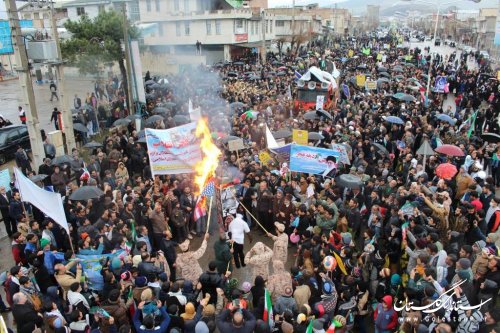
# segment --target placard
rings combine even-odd
[[[242,139],[236,139],[228,142],[228,147],[229,151],[235,151],[244,149],[244,143]]]
[[[308,131],[304,130],[301,130],[293,129],[292,134],[292,139],[296,144],[303,145],[307,145],[308,143]]]
[[[376,90],[377,88],[377,82],[375,81],[366,81],[365,85],[367,90]]]
[[[356,83],[358,86],[359,87],[363,87],[365,84],[366,80],[366,76],[363,74],[360,74],[356,75]]]
[[[318,95],[316,99],[316,110],[324,109],[323,108],[324,104],[324,100],[325,96],[321,95]]]

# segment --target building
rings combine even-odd
[[[145,50],[142,55],[143,68],[148,69],[153,73],[174,72],[202,64],[211,64],[221,61],[226,61],[250,52],[256,54],[263,51],[263,38],[267,49],[275,38],[275,16],[267,10],[259,8],[243,8],[243,1],[217,0],[213,1],[197,0],[171,1],[149,0],[140,0],[139,5],[142,24],[156,24],[158,31],[143,38],[143,43]],[[197,54],[196,45],[197,41],[201,42],[201,54]]]
[[[374,29],[378,27],[380,22],[380,6],[378,5],[367,5],[367,17],[366,15],[367,23],[367,28],[370,29]]]
[[[131,22],[136,22],[140,20],[140,13],[138,0],[126,1],[127,2],[108,0],[73,0],[66,2],[57,2],[55,5],[59,14],[59,18],[58,25],[61,26],[66,19],[75,20],[79,20],[81,16],[85,15],[91,19],[97,17],[100,12],[104,11],[113,10],[121,12],[123,7],[122,8],[124,2],[127,7],[127,16]]]
[[[51,10],[50,5],[43,5],[39,2],[35,3],[29,2],[24,4],[18,8],[19,18],[25,20],[31,20],[33,23],[33,28],[35,28],[44,31],[48,31],[49,33],[52,26],[51,21]]]
[[[491,54],[493,50],[496,50],[496,46],[494,45],[495,31],[498,9],[496,8],[481,8],[480,11],[478,21],[478,39],[476,44],[477,49],[490,51]]]

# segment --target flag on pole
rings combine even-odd
[[[274,137],[269,129],[267,125],[266,126],[266,137],[267,145],[269,149],[274,149],[279,148],[279,146]]]
[[[215,193],[215,184],[213,179],[209,179],[206,184],[204,188],[201,193],[202,196],[208,197],[212,197]]]
[[[205,197],[203,196],[199,196],[195,205],[193,216],[194,220],[196,221],[206,215],[207,215],[207,213],[205,203]]]
[[[81,176],[80,175],[80,180],[82,181],[91,179],[90,178],[90,173],[87,168],[85,164],[84,164],[83,168],[81,168],[83,172]]]
[[[272,330],[274,326],[274,316],[272,306],[271,297],[269,292],[268,289],[265,289],[265,304],[263,316],[263,320],[268,323],[269,326]]]
[[[477,116],[478,111],[476,111],[472,116],[471,123],[467,134],[468,138],[470,138],[473,132],[475,127],[475,123]]]
[[[286,95],[287,99],[291,100],[292,99],[291,86],[289,85],[288,84],[287,91]]]

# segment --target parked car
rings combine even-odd
[[[488,52],[484,50],[482,50],[479,52],[480,56],[482,56],[483,59],[490,59],[490,56]]]
[[[3,164],[14,157],[14,155],[17,150],[17,146],[19,145],[27,150],[31,149],[28,131],[27,127],[24,125],[9,125],[11,126],[4,127],[0,129],[0,164]]]
[[[441,44],[441,39],[440,38],[436,38],[434,42],[435,46],[440,46]]]

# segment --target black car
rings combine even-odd
[[[441,44],[441,39],[440,38],[436,38],[434,42],[435,46],[440,46]]]
[[[11,125],[1,128],[0,129],[0,164],[3,164],[7,161],[13,158],[19,144],[23,149],[30,150],[30,141],[27,127],[24,125]]]

